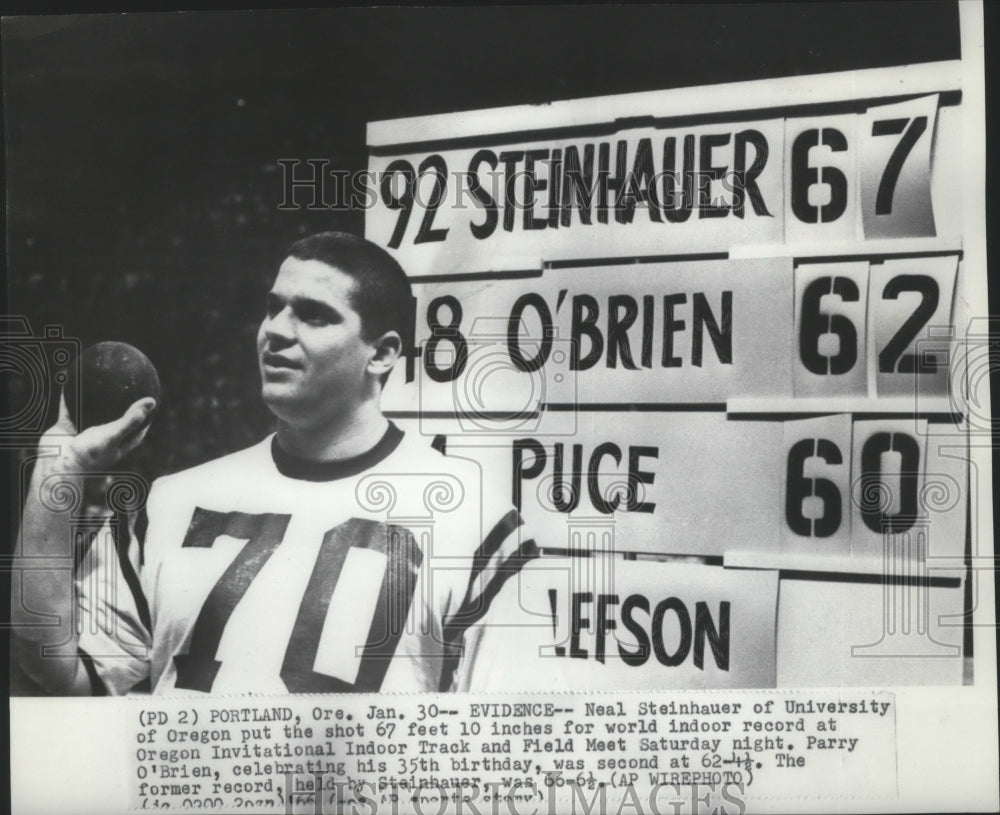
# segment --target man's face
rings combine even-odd
[[[373,345],[363,339],[361,318],[351,305],[353,278],[319,260],[305,260],[289,257],[283,262],[267,299],[267,313],[257,334],[258,358],[262,381],[262,397],[269,408],[278,418],[293,424],[312,424],[353,409],[368,398],[371,386],[365,372],[375,350]]]

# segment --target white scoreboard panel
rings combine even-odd
[[[587,688],[959,683],[970,495],[965,355],[970,289],[963,248],[961,90],[959,63],[939,63],[590,99],[372,123],[368,132],[373,199],[365,234],[396,255],[414,283],[413,352],[395,370],[383,394],[383,408],[401,424],[480,464],[485,479],[507,491],[546,556],[524,574],[507,637],[553,659],[524,676],[545,676],[546,688],[573,681],[574,658],[590,660]],[[709,646],[716,661],[708,666],[683,659]],[[826,620],[836,625],[836,635],[817,637]],[[635,658],[640,643],[658,659]]]

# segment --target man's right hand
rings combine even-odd
[[[14,628],[14,655],[24,672],[50,692],[58,694],[86,694],[91,692],[90,679],[78,652],[78,633],[74,622],[79,616],[73,570],[64,566],[72,552],[73,530],[69,512],[52,510],[41,500],[42,486],[53,475],[61,481],[80,483],[90,473],[109,469],[141,443],[147,431],[155,399],[147,397],[134,402],[118,420],[76,431],[62,398],[58,421],[40,440],[40,449],[25,499],[13,565],[11,620]],[[58,623],[40,625],[39,620],[47,617]]]
[[[78,432],[70,419],[64,398],[60,400],[60,409],[58,421],[41,439],[40,445],[53,445],[61,448],[62,467],[68,470],[84,472],[99,470],[112,466],[141,443],[149,427],[149,419],[156,406],[156,401],[150,397],[145,397],[132,404],[124,414],[117,420],[88,428]]]

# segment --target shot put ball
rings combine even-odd
[[[114,341],[104,341],[91,346],[84,350],[77,365],[69,370],[66,386],[66,402],[70,418],[78,430],[113,421],[121,417],[130,405],[140,398],[150,396],[160,402],[161,386],[156,369],[148,357],[138,349],[126,343]]]

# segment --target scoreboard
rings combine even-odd
[[[545,556],[525,569],[505,637],[537,658],[525,689],[571,687],[586,660],[586,687],[752,687],[786,685],[961,682],[961,621],[970,523],[966,335],[975,310],[965,260],[963,99],[961,63],[948,62],[621,95],[370,123],[368,130],[371,201],[365,235],[394,253],[414,283],[413,349],[385,386],[383,409],[400,424],[480,463],[484,479],[507,492]]]

